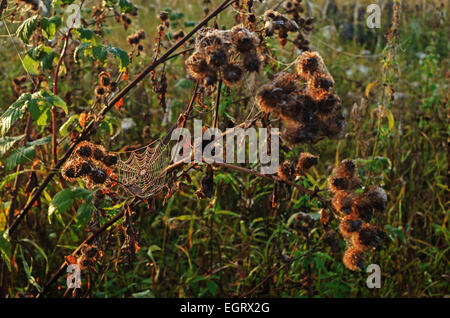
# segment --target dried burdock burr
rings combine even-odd
[[[364,264],[362,254],[362,252],[356,248],[352,246],[351,246],[346,249],[346,250],[344,254],[343,261],[344,265],[349,269],[353,271],[362,270],[364,269]]]
[[[284,161],[279,167],[277,171],[277,174],[280,179],[284,181],[289,181],[293,179],[295,175],[295,169],[292,163],[288,161]]]
[[[316,156],[310,153],[306,152],[301,152],[299,155],[297,164],[296,169],[297,167],[297,172],[303,173],[308,170],[312,167],[318,164],[318,156]]]
[[[231,29],[230,35],[232,43],[235,47],[237,51],[242,53],[255,52],[256,48],[259,41],[255,34],[242,27],[236,26]]]
[[[161,11],[158,15],[158,19],[162,21],[163,22],[167,21],[169,17],[169,13],[165,11]]]
[[[343,160],[338,166],[335,171],[334,175],[344,177],[351,179],[354,175],[355,177],[356,167],[356,166],[353,160]]]
[[[89,174],[89,179],[95,184],[104,184],[108,177],[105,171],[101,168],[95,168],[91,170]]]
[[[352,243],[355,248],[362,251],[369,248],[373,248],[377,246],[381,241],[379,234],[379,232],[375,226],[366,223],[361,226],[360,230],[352,234]]]
[[[333,208],[337,211],[344,214],[345,215],[351,214],[352,213],[352,209],[354,198],[353,194],[349,192],[345,191],[337,191],[333,197],[331,203]]]
[[[105,87],[101,86],[98,86],[96,87],[94,92],[95,92],[96,97],[101,98],[104,96],[106,92]]]
[[[76,153],[82,157],[91,157],[92,153],[92,149],[90,145],[85,144],[85,145],[80,146],[76,151]]]
[[[259,58],[257,54],[245,54],[243,55],[242,56],[242,61],[244,69],[249,72],[259,72],[259,71],[261,64],[260,58]]]
[[[234,63],[230,63],[232,64],[225,65],[223,68],[223,78],[224,82],[227,87],[231,87],[237,85],[242,78],[243,72],[241,68],[238,64]]]
[[[260,110],[266,113],[270,113],[275,111],[279,111],[278,104],[282,98],[283,94],[283,90],[279,88],[275,88],[275,86],[271,84],[266,84],[261,86],[256,99],[256,103]]]
[[[344,191],[349,190],[350,186],[350,183],[348,178],[339,176],[332,176],[329,180],[328,184],[328,188],[331,192],[336,193],[340,191]]]
[[[362,221],[358,219],[351,215],[349,215],[344,217],[339,226],[339,231],[344,238],[350,238],[354,234],[361,229],[362,223]]]
[[[365,195],[366,199],[372,208],[373,207],[375,210],[380,211],[384,211],[385,208],[387,203],[387,195],[383,188],[379,187],[371,187],[367,193]]]
[[[364,196],[360,195],[358,195],[354,200],[352,207],[352,213],[358,217],[366,222],[368,222],[372,219],[373,213],[373,209],[369,202]]]
[[[111,154],[104,156],[102,159],[102,161],[106,166],[111,167],[117,164],[118,160],[118,157],[116,155],[112,155]]]
[[[293,145],[306,142],[312,141],[316,135],[316,131],[314,127],[307,124],[293,124],[286,127],[285,131],[283,132],[282,137],[288,144]]]
[[[105,151],[103,147],[96,145],[95,144],[93,151],[93,158],[98,161],[101,161],[105,155]]]
[[[228,58],[227,51],[224,49],[219,47],[219,48],[216,47],[207,57],[207,63],[215,67],[219,67],[228,63]]]

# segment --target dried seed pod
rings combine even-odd
[[[379,187],[371,187],[367,193],[365,194],[366,198],[371,206],[376,210],[380,211],[384,211],[387,201],[387,195],[383,188]]]
[[[65,179],[71,182],[75,180],[76,174],[76,170],[74,166],[73,162],[68,162],[63,166],[62,171],[62,175],[64,178]]]
[[[352,207],[354,199],[354,195],[350,193],[345,191],[337,191],[333,197],[332,201],[331,202],[334,209],[339,212],[344,214],[348,214],[352,213]]]
[[[231,29],[230,35],[231,33],[231,41],[235,47],[236,51],[243,53],[255,51],[258,43],[258,39],[253,33],[248,30],[240,26],[236,26]]]
[[[158,15],[158,19],[159,19],[163,22],[167,20],[168,20],[169,16],[169,13],[165,11],[161,11]]]
[[[330,114],[332,115],[326,117],[325,120],[321,121],[321,129],[324,135],[331,138],[336,136],[340,134],[343,129],[345,125],[345,119],[342,114]]]
[[[289,94],[290,93],[298,90],[299,89],[298,82],[294,75],[287,72],[281,72],[276,75],[273,81],[273,85],[278,88],[282,89],[285,94]]]
[[[215,67],[219,67],[228,63],[228,56],[226,50],[223,48],[215,48],[207,57],[207,63]]]
[[[80,146],[79,146],[77,150],[76,149],[76,154],[82,157],[91,157],[92,155],[92,149],[90,145],[89,144],[85,144]]]
[[[261,63],[260,59],[256,53],[254,54],[243,54],[242,57],[242,61],[244,69],[250,72],[259,72],[260,67]]]
[[[107,155],[102,158],[102,162],[107,166],[110,167],[116,165],[118,161],[118,157],[114,155]]]
[[[296,62],[295,66],[297,75],[305,80],[309,80],[309,79],[313,80],[315,76],[319,76],[327,79],[334,84],[334,81],[332,77],[329,73],[322,58],[318,52],[312,51],[304,51],[300,56]]]
[[[103,147],[96,145],[93,150],[93,156],[95,160],[100,161],[102,160],[105,155],[105,151]]]
[[[92,169],[90,173],[89,174],[90,180],[95,184],[102,184],[106,181],[108,176],[104,170],[100,168],[96,168],[98,169]]]
[[[317,101],[317,109],[318,113],[323,114],[328,114],[337,107],[340,103],[340,99],[334,94],[326,94],[321,99]]]
[[[223,68],[223,78],[224,82],[227,87],[231,87],[237,85],[241,79],[243,75],[243,72],[239,65],[235,63],[230,63],[232,64],[225,65]]]
[[[364,268],[362,253],[361,251],[352,246],[347,248],[344,255],[343,260],[344,265],[349,269],[353,271],[359,270],[363,270]]]
[[[88,161],[84,161],[82,162],[81,162],[76,165],[75,166],[75,177],[78,178],[87,175],[91,173],[93,169],[92,163]]]
[[[317,133],[316,128],[312,125],[303,123],[301,124],[292,124],[286,127],[285,131],[283,132],[282,137],[286,142],[292,145],[308,142],[313,140]]]
[[[106,91],[104,87],[102,86],[98,86],[96,87],[95,88],[95,93],[96,97],[101,98],[105,95]]]
[[[353,160],[343,160],[338,166],[335,171],[334,174],[334,175],[348,178],[349,179],[355,176],[356,168],[356,166]]]
[[[369,222],[372,218],[373,211],[372,206],[371,206],[369,201],[363,196],[357,196],[359,197],[355,198],[352,207],[352,213],[358,217],[366,222]]]
[[[313,166],[317,165],[318,163],[318,156],[313,155],[307,152],[303,152],[299,154],[297,166],[297,171],[302,172],[302,173],[308,170]]]
[[[257,95],[256,101],[257,105],[262,112],[268,113],[278,111],[278,104],[282,98],[283,94],[283,90],[279,88],[275,88],[272,84],[266,84],[261,87]]]
[[[341,234],[344,238],[350,238],[355,232],[359,231],[362,225],[362,224],[361,220],[357,219],[353,216],[347,215],[349,216],[345,216],[339,226],[339,230]]]
[[[375,226],[367,223],[363,225],[359,231],[352,234],[352,242],[355,248],[362,251],[370,247],[375,247],[381,242],[381,238],[378,234],[379,232]]]
[[[329,180],[328,184],[328,188],[331,192],[336,193],[340,191],[344,191],[349,190],[349,185],[350,185],[349,181],[346,177],[336,176],[332,176]]]
[[[289,161],[285,161],[278,167],[277,174],[280,179],[284,181],[289,181],[293,178],[295,174],[295,170],[293,165]]]

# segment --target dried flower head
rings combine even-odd
[[[347,215],[351,213],[352,213],[352,209],[354,198],[353,194],[349,192],[345,191],[337,191],[333,197],[331,202],[334,209],[339,212]]]
[[[364,269],[364,265],[363,261],[362,252],[356,248],[352,246],[347,248],[344,255],[343,260],[344,265],[349,269],[353,271],[359,270],[363,270]]]
[[[277,174],[280,179],[284,181],[289,181],[293,178],[295,174],[295,170],[293,164],[288,161],[284,161],[279,167],[277,171]]]
[[[299,154],[297,166],[297,171],[304,172],[308,170],[313,166],[317,165],[318,163],[318,156],[312,154],[307,152],[303,152]]]

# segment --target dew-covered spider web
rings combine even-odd
[[[142,198],[147,198],[160,192],[164,187],[166,179],[166,172],[165,168],[169,165],[171,157],[169,146],[161,142],[159,143],[153,143],[145,147],[131,152],[131,154],[126,161],[119,160],[116,166],[116,169],[118,173],[118,181],[130,194]]]

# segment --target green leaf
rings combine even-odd
[[[88,223],[92,216],[92,214],[95,208],[91,202],[87,202],[80,205],[77,211],[77,219],[79,224],[83,227]]]
[[[79,118],[79,115],[77,114],[75,114],[71,116],[70,117],[63,125],[62,124],[59,130],[60,135],[64,137],[68,135],[68,129],[73,122]]]
[[[42,90],[41,93],[41,95],[50,105],[62,108],[65,112],[67,116],[68,113],[68,108],[64,100],[57,95],[54,94],[47,90]]]
[[[6,137],[0,138],[0,157],[4,157],[3,156],[10,148],[14,146],[14,145],[17,141],[22,139],[25,135],[19,135],[21,136],[10,137]]]
[[[40,26],[45,36],[49,39],[53,38],[57,31],[61,25],[62,24],[60,16],[55,16],[51,18],[44,18],[46,17],[41,18],[40,22]]]
[[[102,45],[97,45],[99,46],[94,46],[92,49],[93,57],[99,60],[103,63],[105,63],[107,58],[107,53],[106,48]]]
[[[86,29],[82,27],[81,27],[73,30],[72,33],[73,34],[79,37],[82,41],[86,41],[90,42],[93,39],[94,33],[92,30]]]
[[[120,12],[123,13],[129,13],[133,11],[134,10],[134,6],[129,2],[126,0],[119,0],[119,4]]]
[[[33,59],[27,54],[23,59],[23,63],[24,67],[29,74],[30,72],[30,75],[38,75],[39,73],[39,62]]]
[[[35,153],[35,148],[36,147],[33,146],[29,147],[22,147],[18,149],[16,149],[7,157],[5,161],[7,170],[10,170],[20,164],[33,160]]]
[[[29,142],[24,146],[20,148],[16,149],[7,157],[5,161],[7,170],[11,170],[19,164],[29,161],[33,159],[35,154],[35,147],[50,143],[51,141],[51,136],[46,136],[48,137],[41,138],[31,142]]]
[[[128,66],[129,62],[129,57],[127,52],[119,48],[108,45],[108,51],[112,54],[117,58],[119,59],[119,66],[121,71],[122,71]]]
[[[31,36],[36,29],[37,27],[38,16],[36,15],[29,18],[22,23],[19,27],[16,32],[16,34],[23,42],[28,44]]]
[[[92,44],[88,42],[83,42],[75,49],[74,54],[74,62],[77,63],[78,63],[78,57],[80,53],[81,53],[83,57],[85,55],[85,51],[88,50],[88,54],[89,56],[92,52]]]
[[[56,213],[60,213],[59,214],[63,213],[69,209],[72,205],[74,200],[73,197],[72,191],[69,189],[63,189],[63,190],[59,192],[53,197],[52,201],[49,206],[48,211],[48,216],[49,222],[52,215]]]
[[[11,127],[22,115],[25,111],[26,107],[26,102],[30,100],[31,96],[28,92],[20,96],[0,117],[0,136],[2,137],[8,132]]]

